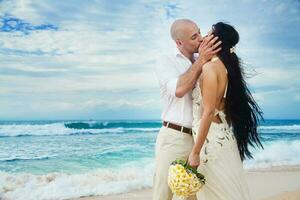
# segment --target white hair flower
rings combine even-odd
[[[235,51],[235,46],[234,46],[230,48],[230,53],[234,53]]]

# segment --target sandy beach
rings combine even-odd
[[[250,190],[251,195],[253,200],[300,200],[300,166],[277,167],[265,169],[254,170],[250,170],[246,171],[247,180]],[[141,199],[146,200],[152,200],[152,188],[148,188],[142,190],[134,191],[123,194],[112,195],[106,196],[94,196],[77,198],[71,200],[135,200]]]

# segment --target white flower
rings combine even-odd
[[[230,48],[230,53],[234,53],[235,51],[235,47],[234,46]]]

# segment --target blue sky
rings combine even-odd
[[[266,118],[300,118],[300,13],[300,0],[277,1],[259,0],[254,1],[250,0],[234,1],[225,0],[207,1],[148,1],[144,0],[136,1],[104,1],[98,0],[88,1],[12,0],[0,0],[0,120],[87,119],[159,119],[161,108],[157,80],[153,71],[156,57],[163,53],[172,53],[175,46],[169,37],[169,27],[176,18],[190,18],[198,24],[203,34],[209,31],[212,24],[221,21],[229,22],[239,31],[241,40],[237,47],[237,52],[244,61],[246,71],[255,75],[247,80],[255,98],[263,110]]]

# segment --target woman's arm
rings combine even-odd
[[[202,88],[203,110],[201,118],[201,125],[199,128],[196,140],[189,159],[189,162],[192,167],[198,167],[200,160],[195,157],[199,158],[199,154],[207,136],[211,123],[214,117],[214,114],[216,106],[217,94],[217,90],[218,84],[217,75],[214,68],[214,63],[208,63],[203,66],[203,75]]]

